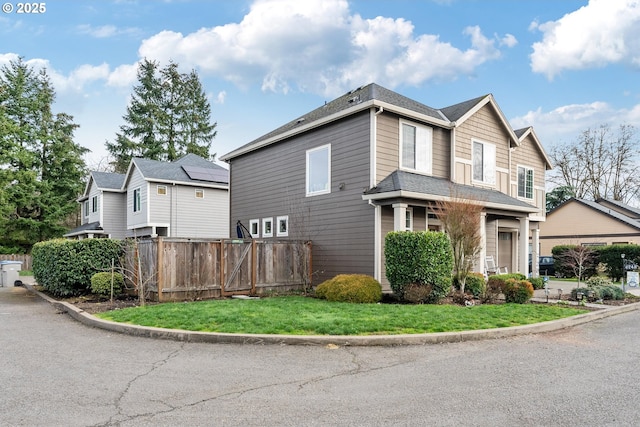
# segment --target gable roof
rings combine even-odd
[[[635,208],[620,201],[605,198],[601,198],[596,200],[596,204],[597,203],[604,205],[610,205],[614,206],[614,209],[624,211],[620,213],[626,212],[630,218],[640,220],[640,209]]]
[[[447,179],[424,175],[400,170],[396,170],[385,178],[377,185],[364,193],[363,200],[379,200],[397,197],[404,197],[428,200],[444,200],[451,199],[453,194],[457,194],[463,197],[475,200],[487,207],[500,208],[533,213],[539,211],[536,207],[498,191],[460,184],[453,183]]]
[[[173,162],[166,162],[142,158],[133,158],[130,164],[126,175],[126,179],[122,185],[123,189],[127,181],[130,177],[133,169],[136,168],[142,175],[144,180],[149,181],[171,183],[180,183],[198,186],[209,187],[224,188],[228,187],[229,179],[228,171],[224,168],[197,155],[190,153]],[[194,168],[211,172],[215,179],[194,179],[188,171]]]
[[[118,173],[112,173],[92,171],[91,175],[97,187],[104,190],[120,190],[124,181],[125,175]]]
[[[378,85],[371,83],[351,91],[283,125],[224,155],[219,159],[226,161],[279,141],[350,115],[375,107],[380,111],[384,110],[391,111],[403,116],[416,119],[442,127],[451,129],[461,124],[478,110],[488,104],[493,107],[511,138],[511,144],[517,146],[520,141],[511,127],[491,94],[485,95],[447,107],[437,109],[426,105]]]
[[[578,203],[620,222],[637,229],[640,230],[640,220],[625,215],[611,208],[605,206],[596,201],[592,201],[584,199],[575,198],[571,198],[547,213],[547,219],[555,212],[571,203]],[[597,199],[600,201],[606,200],[610,202],[610,200],[604,199]]]
[[[514,131],[521,144],[527,137],[531,137],[535,144],[538,150],[542,156],[545,162],[545,166],[546,170],[552,170],[553,166],[544,149],[533,129],[530,125],[529,127],[518,129]]]
[[[89,178],[86,183],[84,192],[78,197],[77,201],[80,202],[87,200],[90,190],[92,182],[95,184],[96,188],[103,191],[118,192],[122,191],[122,186],[125,179],[125,174],[102,172],[94,171],[90,171]]]

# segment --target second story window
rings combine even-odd
[[[87,217],[89,216],[89,202],[87,199],[84,203],[84,216]]]
[[[306,195],[310,196],[330,193],[331,169],[331,145],[325,145],[306,151]]]
[[[521,166],[518,166],[517,170],[518,174],[518,197],[529,199],[533,199],[533,188],[534,178],[533,169]]]
[[[98,212],[98,196],[93,196],[92,199],[92,213],[94,213]]]
[[[400,163],[401,168],[430,174],[432,171],[432,128],[423,126],[412,123],[400,121]]]
[[[138,188],[133,190],[133,212],[139,212],[141,209],[141,190],[142,189]]]
[[[492,144],[473,140],[473,147],[472,157],[473,167],[473,181],[489,184],[495,184],[496,152],[496,146]]]

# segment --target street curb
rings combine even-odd
[[[415,334],[359,336],[318,336],[216,333],[157,328],[119,323],[100,319],[69,303],[58,301],[38,291],[30,285],[23,284],[27,290],[38,295],[62,312],[66,312],[74,319],[88,326],[139,337],[201,343],[269,344],[292,345],[309,345],[368,346],[391,346],[437,344],[505,338],[523,335],[555,331],[639,309],[640,302],[622,306],[603,307],[598,310],[566,318],[529,325],[469,331]]]

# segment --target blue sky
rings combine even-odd
[[[177,62],[185,72],[195,68],[209,97],[218,132],[212,148],[220,156],[354,88],[372,81],[437,109],[491,92],[514,129],[532,125],[548,152],[555,144],[573,141],[582,130],[602,124],[640,126],[640,11],[638,0],[351,0],[239,0],[91,1],[46,0],[44,13],[16,13],[18,2],[8,2],[14,11],[0,14],[0,66],[19,56],[36,68],[46,67],[58,95],[54,111],[70,113],[79,126],[75,141],[93,151],[85,157],[90,168],[101,168],[106,162],[105,140],[113,140],[122,120],[134,84],[137,62],[144,58]]]

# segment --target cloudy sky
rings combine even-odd
[[[533,125],[547,151],[556,144],[573,141],[581,131],[604,123],[640,125],[640,7],[639,0],[303,0],[137,0],[92,1],[52,0],[41,3],[43,10],[23,7],[17,2],[4,0],[0,17],[0,66],[20,56],[35,68],[46,67],[58,95],[54,111],[70,113],[79,126],[75,141],[91,150],[86,162],[94,168],[106,158],[105,141],[113,139],[120,125],[136,78],[137,62],[144,58],[177,62],[184,71],[196,70],[210,99],[218,133],[212,149],[220,156],[356,87],[372,81],[437,109],[491,92],[514,129]]]

